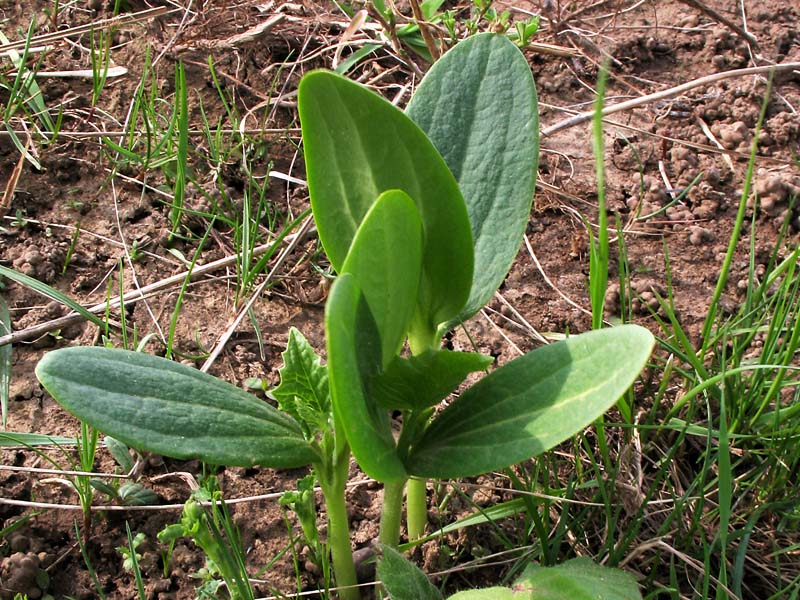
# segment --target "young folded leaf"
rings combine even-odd
[[[473,273],[473,244],[468,214],[457,183],[447,166],[431,142],[411,119],[384,99],[361,86],[333,73],[318,70],[303,77],[298,90],[298,108],[301,120],[309,192],[320,239],[334,268],[340,273],[359,225],[379,195],[388,190],[402,190],[412,198],[420,214],[424,232],[423,267],[413,328],[419,335],[433,338],[440,323],[454,319],[461,311],[469,295]]]
[[[409,474],[429,478],[455,478],[475,475],[506,467],[537,455],[555,446],[591,423],[611,407],[632,383],[645,365],[654,344],[651,332],[635,324],[588,332],[539,348],[499,368],[462,394],[435,419],[412,449],[406,465]]]
[[[457,388],[468,374],[487,368],[494,360],[490,357],[476,353],[458,352],[446,350],[433,350],[407,358],[397,356],[384,371],[371,379],[369,383],[370,393],[381,406],[388,409],[413,410],[423,410],[435,405]]]
[[[64,408],[83,421],[130,446],[181,459],[196,458],[214,464],[246,467],[260,465],[278,468],[292,468],[310,464],[318,456],[305,440],[299,426],[294,420],[266,403],[230,384],[193,368],[155,356],[122,350],[92,347],[72,347],[48,352],[36,366],[36,375],[47,390]]]
[[[356,233],[342,268],[342,273],[353,273],[374,318],[381,341],[381,369],[385,368],[400,350],[407,334],[416,303],[421,271],[422,249],[422,226],[419,213],[412,199],[401,190],[390,190],[382,194],[368,211]]]
[[[330,388],[336,418],[343,426],[352,451],[363,471],[368,475],[380,481],[389,482],[406,479],[406,475],[403,464],[398,457],[396,445],[386,411],[368,398],[365,382],[380,371],[381,344],[374,319],[354,276],[349,273],[342,273],[335,281],[331,288],[325,311],[325,324],[327,343]]]
[[[458,182],[468,209],[474,242],[475,261],[474,276],[468,302],[458,317],[448,327],[467,319],[483,307],[504,279],[518,251],[529,216],[533,195],[539,155],[537,94],[530,67],[521,52],[506,36],[487,33],[473,36],[459,43],[436,62],[420,83],[406,110],[406,114],[426,133],[442,156]]]
[[[290,330],[286,349],[282,354],[284,365],[279,370],[281,383],[271,392],[281,410],[290,415],[300,424],[306,438],[310,440],[314,439],[318,433],[323,432],[333,427],[331,421],[331,406],[327,372],[327,367],[322,365],[318,356],[300,331],[293,327]]]

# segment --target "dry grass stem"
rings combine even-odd
[[[800,63],[784,63],[775,65],[737,69],[701,77],[683,84],[627,101],[604,107],[602,114],[606,116],[657,101],[678,96],[690,90],[717,82],[724,79],[754,75],[760,75],[766,73],[800,70]],[[586,111],[552,125],[543,129],[541,133],[542,137],[548,137],[561,130],[590,121],[594,115],[594,111]]]

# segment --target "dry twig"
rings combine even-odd
[[[722,24],[738,35],[743,38],[754,47],[758,49],[758,42],[756,38],[742,27],[715,10],[696,0],[678,0],[681,2],[696,9],[710,17],[712,19]]]
[[[800,63],[795,62],[767,66],[738,69],[714,74],[702,77],[671,88],[615,104],[604,107],[602,113],[603,117],[619,112],[644,105],[653,102],[680,95],[690,90],[725,79],[753,75],[759,75],[773,71],[778,72],[800,70]],[[587,122],[594,116],[594,111],[586,111],[570,117],[542,130],[541,135],[546,137],[564,129]]]

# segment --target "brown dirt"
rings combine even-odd
[[[168,248],[191,258],[198,241],[169,241],[169,209],[158,189],[165,181],[129,167],[110,181],[108,158],[96,137],[70,137],[69,133],[121,129],[148,50],[159,57],[157,85],[163,98],[169,98],[176,59],[183,59],[191,92],[192,124],[200,124],[200,101],[212,120],[225,113],[206,68],[208,54],[242,114],[253,111],[247,125],[270,129],[259,137],[265,157],[251,167],[262,176],[269,168],[303,178],[302,161],[296,154],[297,122],[291,92],[306,69],[331,65],[332,45],[341,34],[347,18],[323,1],[292,5],[251,1],[205,0],[185,22],[183,11],[120,27],[114,37],[113,61],[129,69],[128,75],[108,81],[97,110],[90,107],[91,83],[72,79],[40,78],[47,106],[65,105],[63,136],[48,146],[36,145],[42,170],[24,164],[13,198],[1,209],[0,262],[48,283],[87,304],[102,302],[106,295],[156,282],[184,270]],[[682,96],[612,116],[605,133],[608,207],[623,223],[634,288],[641,296],[633,306],[641,322],[654,328],[647,306],[666,286],[664,248],[669,249],[676,308],[697,341],[741,195],[747,156],[767,83],[763,78],[750,76],[699,87]],[[760,43],[756,50],[728,28],[680,2],[548,2],[504,3],[549,17],[536,40],[577,48],[576,57],[563,57],[526,50],[539,90],[544,128],[590,106],[602,51],[615,59],[608,94],[609,103],[635,97],[718,71],[777,62],[800,61],[799,8],[793,0],[745,1],[748,29]],[[467,326],[480,350],[506,361],[537,344],[521,318],[539,332],[583,331],[589,328],[587,233],[577,214],[596,220],[596,188],[588,123],[543,138],[539,189],[527,234],[531,252],[524,246],[500,293],[513,310],[497,299]],[[311,238],[300,244],[289,264],[254,309],[263,341],[261,350],[253,325],[244,320],[211,371],[241,386],[248,377],[264,378],[274,386],[289,326],[299,327],[317,349],[325,348],[321,323],[325,263]],[[177,545],[165,577],[156,532],[179,517],[180,510],[96,513],[87,551],[109,598],[135,598],[134,583],[115,548],[125,544],[125,521],[147,536],[141,551],[148,598],[192,598],[196,582],[188,577],[202,567],[202,555],[187,542]],[[754,186],[761,200],[755,245],[759,262],[768,258],[792,196],[800,192],[800,170],[792,162],[800,151],[800,73],[777,75],[759,143]],[[57,597],[94,598],[97,594],[77,547],[73,523],[79,513],[62,509],[38,511],[28,524],[3,539],[2,599],[23,591],[35,599],[38,588],[27,574],[37,563],[50,574],[48,592]],[[49,348],[99,342],[97,327],[79,323],[13,346],[9,430],[75,436],[78,424],[41,391],[32,370]],[[211,349],[236,314],[235,274],[230,270],[192,285],[181,309],[175,346],[187,359]],[[233,510],[254,573],[290,544],[285,521],[274,499],[238,504]],[[48,15],[53,2],[29,0],[0,4],[4,33],[19,40],[33,18],[37,34],[110,16],[112,3],[99,1],[65,5],[57,25]],[[0,470],[0,497],[11,500],[76,504],[76,494],[53,476]],[[217,475],[228,499],[260,495],[289,489],[303,473],[250,469],[224,469]],[[199,464],[146,459],[141,480],[166,504],[184,502],[190,488],[170,472],[200,473]],[[10,282],[3,292],[11,310],[13,330],[18,331],[63,314],[62,307]],[[127,322],[140,336],[168,328],[176,298],[174,288],[126,308]],[[370,484],[351,490],[354,545],[364,547],[375,537],[380,498],[379,487]],[[351,73],[393,99],[411,76],[385,51]],[[87,34],[59,42],[44,58],[42,70],[89,68]],[[281,222],[306,206],[305,189],[273,179],[268,195]],[[269,569],[256,594],[291,593],[298,588],[290,552]],[[447,540],[453,554],[464,561],[498,546],[493,531],[472,532]],[[281,11],[285,20],[254,41],[227,48],[217,44]],[[234,253],[229,226],[217,225],[201,257],[203,263]],[[221,177],[229,197],[241,203],[244,178],[234,154],[225,162]],[[9,181],[20,155],[6,135],[0,138],[0,182]],[[748,263],[736,261],[724,306],[736,306]],[[33,452],[4,451],[3,465],[49,467]],[[706,176],[682,201],[651,218],[636,219],[657,211],[701,172]],[[0,518],[5,527],[35,509],[0,502]],[[425,549],[423,564],[429,572],[452,565],[437,547]],[[197,159],[194,166],[199,185],[213,192],[211,163]],[[739,24],[738,3],[711,0],[705,3]],[[134,240],[147,251],[120,272],[119,263]],[[185,204],[202,212],[210,202],[191,186]],[[299,587],[314,590],[320,582],[301,562]],[[66,270],[62,272],[76,225],[83,229]],[[113,462],[102,449],[95,467],[113,473]],[[186,223],[198,237],[208,222],[193,217]],[[789,245],[797,244],[800,218],[792,217]],[[455,348],[469,348],[470,340],[460,331],[451,341]],[[320,52],[316,58],[291,68],[278,65]],[[728,164],[702,125],[731,153]],[[446,522],[470,508],[451,503]],[[272,89],[285,99],[264,107]],[[609,316],[616,310],[613,284],[609,296]],[[198,158],[210,150],[197,136]],[[129,1],[131,11],[147,8],[141,0]],[[470,581],[497,577],[491,570]],[[299,526],[289,517],[292,534],[299,535]]]

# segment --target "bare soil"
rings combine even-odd
[[[108,80],[97,108],[91,108],[91,80],[39,78],[47,106],[64,105],[63,132],[52,144],[34,146],[42,169],[24,163],[14,193],[0,209],[0,263],[32,276],[89,305],[185,271],[171,250],[191,258],[208,223],[199,216],[185,219],[194,239],[170,239],[169,200],[162,191],[165,180],[128,166],[111,178],[108,150],[92,132],[121,130],[148,51],[157,64],[159,96],[170,99],[176,61],[184,61],[194,128],[201,125],[200,102],[212,123],[225,112],[206,66],[210,55],[224,89],[232,94],[247,126],[262,129],[263,158],[251,167],[262,177],[270,169],[300,178],[304,177],[292,90],[307,69],[331,66],[335,47],[350,20],[330,2],[284,4],[252,0],[204,0],[191,7],[116,27],[112,61],[128,69],[127,75]],[[667,288],[665,250],[669,253],[674,300],[681,320],[697,341],[740,200],[749,151],[768,83],[764,75],[723,79],[675,97],[611,115],[605,133],[608,207],[624,228],[638,321],[656,331],[650,310]],[[800,60],[800,6],[793,0],[743,1],[747,27],[757,46],[716,19],[681,1],[547,2],[502,2],[521,20],[527,11],[545,16],[536,40],[570,49],[569,57],[526,48],[539,92],[543,130],[591,106],[600,61],[612,57],[608,103],[621,102],[725,70]],[[579,214],[596,223],[597,191],[588,122],[543,137],[539,187],[523,247],[498,297],[466,327],[479,349],[503,362],[538,345],[535,333],[588,330],[588,235]],[[0,541],[0,599],[19,593],[85,599],[99,597],[78,546],[74,523],[82,521],[78,510],[37,508],[24,502],[77,505],[77,497],[61,475],[0,470],[0,521],[5,528],[27,514],[33,518]],[[302,241],[253,310],[259,331],[245,318],[210,371],[240,386],[250,377],[275,385],[289,326],[298,327],[321,352],[325,349],[321,321],[325,292],[325,260],[312,236]],[[87,553],[108,598],[135,598],[135,585],[115,547],[126,545],[125,521],[147,537],[140,549],[148,599],[195,598],[193,575],[203,566],[203,556],[191,542],[178,543],[166,567],[156,533],[179,518],[180,509],[96,511],[88,536]],[[754,188],[760,197],[754,244],[758,263],[768,259],[793,197],[800,193],[800,71],[777,74],[758,141]],[[97,344],[102,334],[94,325],[78,322],[14,344],[8,430],[75,437],[80,427],[41,388],[32,371],[45,351],[71,344]],[[181,307],[175,346],[186,362],[199,366],[237,314],[235,265],[199,279],[190,287]],[[274,497],[231,505],[253,574],[277,557],[301,531],[292,516],[284,517]],[[52,18],[52,1],[0,2],[2,29],[11,40],[22,39],[31,20],[39,34],[112,17],[113,2],[63,3],[57,23]],[[478,528],[424,548],[419,557],[427,572],[435,572],[500,548],[497,530]],[[290,490],[303,472],[223,468],[217,474],[227,499],[247,498]],[[386,49],[349,73],[404,106],[414,85],[414,75]],[[180,473],[201,474],[201,465],[145,456],[140,481],[157,493],[160,503],[179,505],[188,497],[190,482]],[[125,308],[126,323],[142,336],[156,332],[147,350],[160,353],[180,284]],[[296,569],[289,551],[268,568],[256,594],[288,594],[321,586],[319,576],[300,554]],[[3,291],[16,332],[65,314],[65,308],[8,281]],[[367,481],[350,491],[354,548],[367,547],[377,533],[381,487]],[[43,58],[42,72],[91,67],[87,32],[58,42]],[[304,187],[273,178],[268,192],[278,223],[286,223],[308,205]],[[210,202],[197,189],[214,190],[209,144],[196,134],[194,172],[198,186],[190,186],[185,205],[201,212]],[[743,296],[750,239],[746,235],[722,304],[733,311]],[[464,490],[480,506],[504,499],[507,479],[489,475]],[[234,253],[230,227],[217,224],[199,260],[205,264]],[[234,152],[220,174],[230,198],[241,203],[246,179]],[[9,137],[0,135],[0,182],[9,182],[21,156]],[[38,453],[17,449],[3,451],[4,466],[51,467]],[[453,588],[499,580],[502,567],[449,579]],[[740,2],[709,0],[703,4],[742,26]],[[249,42],[231,38],[277,15],[284,19]],[[473,509],[459,496],[436,519],[447,523]],[[95,468],[113,474],[116,465],[101,448]],[[797,245],[800,218],[792,212],[787,246]],[[701,172],[704,177],[683,199],[663,210]],[[472,347],[466,333],[458,332],[448,341],[456,348]],[[613,283],[607,300],[609,317],[619,312]],[[49,583],[33,580],[31,563],[47,571]],[[447,2],[465,18],[471,3]],[[128,1],[131,12],[149,8],[142,0]],[[132,243],[144,251],[129,262]],[[76,226],[82,230],[67,261]],[[612,259],[611,282],[616,281],[616,254]],[[47,452],[67,466],[59,450]],[[353,468],[354,481],[366,479]],[[8,124],[19,131],[21,119]],[[411,55],[422,70],[428,65]]]

